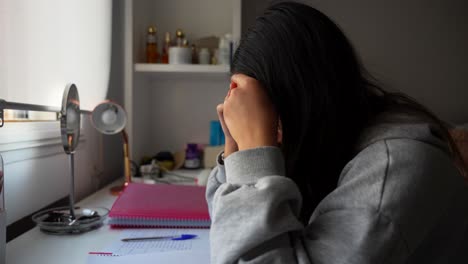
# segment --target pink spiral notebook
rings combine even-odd
[[[205,199],[205,187],[180,185],[130,183],[120,195],[114,203],[109,214],[109,224],[113,227],[159,227],[198,228],[210,228],[210,220],[207,203]]]

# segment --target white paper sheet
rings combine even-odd
[[[194,251],[207,252],[208,256],[210,247],[209,242],[209,229],[156,229],[129,229],[122,231],[121,235],[119,240],[115,241],[103,251],[109,252],[115,255],[123,256],[126,255],[145,254],[161,252],[180,251]],[[160,236],[175,236],[181,234],[194,234],[198,237],[187,240],[172,240],[168,239],[162,240],[148,240],[140,241],[122,242],[120,239],[125,238]]]

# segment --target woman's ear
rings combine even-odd
[[[281,119],[278,119],[277,137],[277,141],[280,145],[282,142],[283,137],[282,126]]]

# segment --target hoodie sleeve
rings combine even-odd
[[[446,178],[446,173],[455,173],[449,159],[440,158],[447,156],[439,150],[424,143],[406,142],[402,143],[397,140],[395,144],[382,141],[374,143],[358,154],[343,170],[338,187],[321,202],[314,212],[307,226],[303,226],[298,219],[301,206],[301,195],[295,183],[284,175],[284,162],[280,149],[273,147],[265,147],[235,152],[225,159],[225,165],[213,170],[207,191],[212,221],[210,236],[212,263],[361,263],[404,263],[410,254],[411,244],[405,236],[399,219],[423,219],[433,213],[430,208],[417,211],[405,205],[414,202],[409,200],[426,199],[432,195],[423,190],[418,192],[417,184],[431,184],[431,178],[426,175],[437,173]],[[427,224],[419,223],[409,228],[414,231],[414,237],[421,235],[416,232],[420,229],[427,229]],[[409,160],[404,155],[420,154],[424,152],[424,159],[413,158]],[[438,193],[450,193],[449,183]],[[424,182],[412,182],[414,178],[418,179],[420,174]],[[399,183],[398,187],[385,188],[386,184],[390,186]],[[437,163],[437,168],[429,165]]]
[[[217,161],[217,166],[213,168],[208,178],[207,184],[206,187],[206,198],[208,206],[210,217],[213,218],[212,211],[212,204],[213,197],[216,191],[220,186],[221,184],[226,183],[226,180],[224,164],[220,164],[220,156],[222,153],[221,152],[218,156]]]

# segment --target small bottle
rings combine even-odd
[[[176,32],[176,46],[179,47],[183,47],[184,42],[184,38],[185,36],[182,30],[181,29],[177,29]]]
[[[230,64],[231,48],[232,50],[231,43],[231,38],[232,38],[230,34],[226,34],[225,36],[220,38],[219,45],[219,52],[218,63],[221,64],[228,65]]]
[[[146,45],[146,59],[147,63],[157,63],[158,61],[159,54],[158,53],[157,42],[156,27],[152,26],[150,26],[149,28],[148,26]]]
[[[199,64],[210,64],[210,54],[208,48],[201,48],[199,52],[198,57]]]
[[[200,152],[198,148],[198,145],[193,143],[188,143],[190,144],[187,144],[185,161],[184,163],[184,167],[188,169],[195,169],[199,168],[201,163],[200,160]]]
[[[168,51],[171,44],[171,39],[170,34],[171,33],[167,32],[165,34],[165,41],[162,52],[162,63],[167,64],[169,63],[169,53]]]

